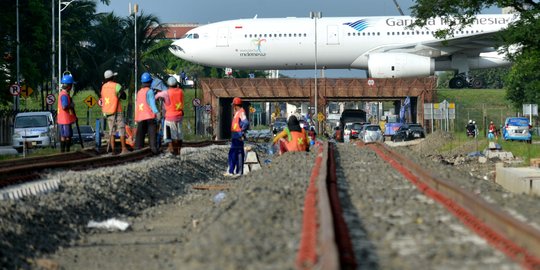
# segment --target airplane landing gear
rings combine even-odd
[[[484,87],[484,83],[482,79],[478,78],[471,78],[470,76],[468,79],[466,75],[462,73],[457,75],[449,81],[449,87],[452,89],[461,89],[467,87],[472,88],[479,89]]]

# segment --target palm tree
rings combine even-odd
[[[126,25],[124,39],[122,43],[125,49],[130,52],[129,57],[124,61],[119,70],[124,73],[129,74],[129,85],[128,98],[129,102],[128,109],[128,115],[132,115],[132,104],[133,98],[137,90],[134,86],[134,82],[139,79],[139,75],[146,71],[155,74],[152,70],[148,70],[140,61],[144,58],[144,54],[157,42],[165,37],[163,29],[160,24],[159,20],[155,15],[141,13],[141,15],[137,17],[137,33],[134,33],[134,19],[133,15],[125,19]],[[136,77],[133,70],[135,59],[134,36],[137,35],[137,67],[138,73]]]

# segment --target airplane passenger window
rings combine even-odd
[[[296,37],[297,35],[295,32],[293,36]]]
[[[351,36],[351,33],[348,33],[348,36]]]
[[[199,37],[200,36],[196,33],[194,34],[193,35],[194,39],[198,39]]]
[[[380,32],[377,32],[377,35],[380,36]]]
[[[304,37],[307,37],[307,35],[308,34],[304,33]]]

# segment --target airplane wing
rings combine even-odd
[[[472,35],[456,37],[445,39],[436,39],[425,41],[420,41],[416,43],[389,45],[376,48],[366,54],[384,52],[396,52],[417,54],[417,55],[433,57],[443,57],[458,53],[464,54],[468,56],[478,56],[480,53],[491,52],[495,51],[497,36],[498,31],[493,31],[491,32],[483,32]]]

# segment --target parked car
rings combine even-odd
[[[379,125],[373,124],[365,124],[363,126],[359,136],[360,139],[366,143],[377,142],[384,142],[384,137],[381,129]]]
[[[92,126],[86,125],[82,125],[79,127],[81,134],[81,135],[83,142],[86,142],[95,141],[96,134]],[[74,126],[73,129],[73,133],[72,142],[75,143],[80,143],[78,131]],[[103,134],[101,137],[103,138]]]
[[[53,114],[50,112],[47,111],[43,112],[30,112],[18,113],[15,117],[12,141],[12,146],[21,154],[23,150],[23,144],[34,147],[50,147],[54,148],[56,146],[57,138],[57,131],[55,125]]]
[[[532,141],[532,136],[530,131],[532,127],[530,124],[529,119],[525,117],[508,117],[505,121],[502,131],[503,139],[506,140],[517,140],[526,141],[530,144]]]
[[[423,128],[420,124],[403,124],[398,128],[400,129],[396,130],[395,134],[390,137],[393,142],[406,141],[423,138],[425,138],[425,132]]]
[[[287,125],[287,118],[283,118],[279,117],[281,118],[276,118],[273,124],[272,125],[272,133],[275,135],[281,132]]]
[[[339,123],[339,127],[341,128],[341,134],[343,134],[342,138],[339,141],[343,142],[345,137],[350,135],[353,132],[349,129],[348,135],[346,131],[347,129],[347,124],[360,123],[365,123],[367,118],[366,117],[366,112],[362,110],[348,109],[347,109],[342,112]]]

